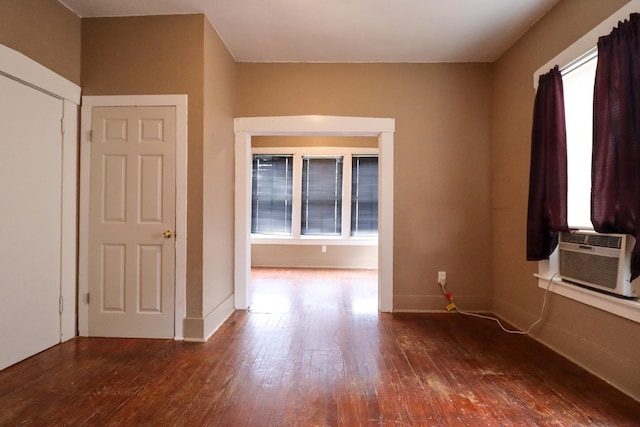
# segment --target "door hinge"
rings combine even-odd
[[[90,302],[90,293],[87,293],[86,296],[86,303],[89,304]]]
[[[91,130],[89,130],[88,134],[88,138],[91,143],[93,139],[93,131]]]
[[[59,314],[62,314],[63,312],[64,305],[63,302],[63,296],[60,296],[59,299]]]

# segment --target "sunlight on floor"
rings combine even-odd
[[[378,311],[378,300],[376,296],[372,298],[366,298],[360,299],[353,301],[351,305],[351,309],[354,315],[377,315]]]
[[[251,304],[250,311],[254,313],[273,313],[316,312],[335,313],[339,311],[347,311],[356,316],[378,315],[378,292],[377,271],[373,270],[300,269],[264,268],[253,268],[252,272],[251,293]]]

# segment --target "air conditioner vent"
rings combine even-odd
[[[598,256],[588,253],[565,251],[559,259],[560,264],[559,268],[563,275],[574,280],[589,283],[596,283],[604,287],[611,289],[615,289],[617,285],[617,281],[618,259],[604,256]]]
[[[594,246],[610,248],[619,249],[621,248],[621,242],[622,238],[619,236],[613,236],[598,234],[587,235],[587,244]]]
[[[584,244],[586,243],[586,239],[588,235],[581,233],[568,233],[564,232],[560,234],[560,241],[562,242],[578,244]]]

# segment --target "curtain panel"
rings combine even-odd
[[[640,275],[640,247],[638,243],[640,236],[640,14],[633,13],[628,21],[620,22],[608,36],[601,37],[598,42],[598,63],[596,72],[594,96],[594,126],[592,178],[591,219],[596,231],[606,233],[619,233],[635,235],[636,244],[633,250],[631,266],[632,280]]]
[[[567,160],[565,116],[562,77],[557,66],[545,74],[540,76],[534,106],[531,148],[531,159],[527,224],[527,261],[547,260],[558,244],[558,231],[568,231],[567,218]]]

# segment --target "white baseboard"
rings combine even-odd
[[[206,342],[235,311],[234,304],[234,293],[203,318],[186,318],[184,322],[184,341],[197,342]]]
[[[205,317],[204,322],[205,341],[207,341],[219,328],[235,311],[234,302],[234,294],[231,294],[225,301]]]
[[[449,303],[446,297],[440,293],[436,295],[394,295],[393,306],[395,312],[441,312],[446,311],[446,307]],[[490,299],[486,297],[481,297],[460,295],[455,297],[455,301],[461,310],[473,312],[486,312],[490,311],[491,305]]]

